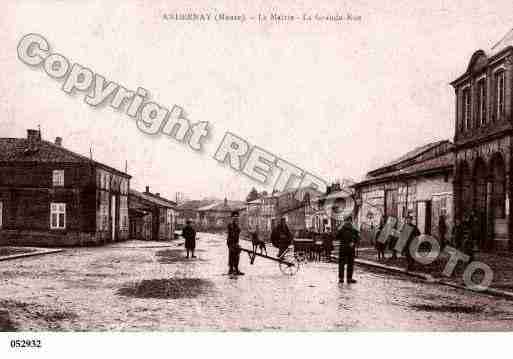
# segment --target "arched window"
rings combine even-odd
[[[463,130],[466,131],[471,129],[471,96],[470,87],[467,87],[463,89],[462,94],[462,106]]]
[[[486,100],[487,96],[486,89],[486,78],[483,78],[478,81],[477,86],[477,125],[480,126],[485,125],[487,120],[486,115],[486,104],[487,104]]]
[[[505,70],[498,70],[494,75],[494,91],[495,89],[494,113],[497,120],[500,120],[504,114],[505,110]]]

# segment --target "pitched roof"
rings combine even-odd
[[[233,211],[240,210],[244,209],[246,205],[245,202],[237,201],[228,201],[225,205],[224,201],[219,201],[221,202],[216,202],[202,207],[197,210],[200,211]]]
[[[178,211],[197,210],[201,207],[214,203],[213,201],[209,200],[191,200],[177,206],[176,208]]]
[[[130,178],[131,176],[126,173],[104,164],[96,161],[50,142],[41,139],[32,146],[30,142],[25,138],[0,138],[0,162],[21,162],[66,163],[87,163],[99,166]]]
[[[417,147],[414,149],[399,157],[394,160],[383,165],[371,171],[372,172],[378,171],[401,163],[410,160],[414,159],[420,155],[444,143],[448,143],[448,140],[441,140],[434,142],[430,143]]]
[[[306,186],[304,187],[300,187],[294,188],[294,187],[286,189],[282,191],[272,193],[264,197],[265,198],[280,197],[287,194],[294,193],[298,193],[303,190],[303,191],[307,192],[312,196],[318,196],[323,194],[312,186]]]
[[[358,183],[354,186],[356,187],[367,184],[378,182],[382,182],[388,179],[396,178],[399,176],[412,176],[430,173],[445,170],[449,170],[454,164],[454,153],[450,152],[443,155],[429,159],[395,171],[387,172],[383,174],[366,178],[365,180]]]
[[[143,199],[154,204],[164,207],[170,208],[174,208],[177,204],[175,202],[167,199],[166,198],[157,196],[150,193],[135,191],[137,190],[130,189],[130,195],[132,195]]]

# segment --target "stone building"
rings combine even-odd
[[[129,232],[128,201],[129,183],[131,176],[114,168],[73,152],[63,147],[61,138],[57,137],[54,143],[42,139],[40,130],[27,130],[27,138],[0,138],[0,244],[55,246],[67,246],[97,244],[128,239]]]
[[[510,240],[513,220],[509,205],[512,193],[511,178],[513,120],[512,116],[513,80],[513,29],[507,35],[488,51],[477,50],[471,57],[464,73],[451,83],[455,92],[456,123],[454,140],[456,163],[454,168],[455,216],[460,219],[472,212],[478,216],[482,231],[479,245],[484,250],[512,248]]]
[[[422,233],[438,236],[438,223],[440,215],[444,215],[450,232],[453,215],[453,187],[452,182],[454,157],[452,143],[447,140],[432,143],[416,148],[394,161],[369,172],[364,180],[354,185],[357,199],[360,203],[357,218],[357,222],[362,230],[376,227],[383,215],[394,217],[401,223],[407,215],[411,215]]]

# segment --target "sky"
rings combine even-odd
[[[27,129],[41,127],[43,138],[52,141],[59,135],[65,147],[85,155],[92,149],[94,159],[122,170],[127,160],[132,188],[142,190],[145,186],[170,198],[181,191],[191,198],[213,197],[243,199],[252,187],[271,190],[217,162],[212,157],[227,130],[281,158],[328,181],[339,178],[361,179],[369,170],[393,159],[418,146],[441,139],[452,139],[454,134],[454,92],[449,83],[464,72],[472,54],[479,49],[488,50],[513,27],[513,14],[510,1],[451,1],[445,0],[413,1],[280,1],[278,7],[269,1],[57,1],[29,0],[16,2],[8,0],[0,4],[0,70],[0,137],[25,137]],[[204,143],[205,149],[201,154],[168,136],[145,136],[125,113],[108,107],[94,108],[83,102],[84,93],[69,95],[60,90],[63,82],[50,77],[40,68],[31,68],[17,58],[17,44],[27,33],[39,33],[48,40],[52,52],[56,52],[129,89],[146,88],[151,100],[169,108],[180,105],[191,122],[209,121],[211,135]],[[361,17],[361,21],[345,22],[192,22],[164,20],[164,14],[179,12],[242,14],[249,16],[275,13],[299,16],[303,14],[352,14]]]

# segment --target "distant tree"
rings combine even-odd
[[[260,194],[260,197],[264,197],[268,196],[268,192],[264,190],[264,192],[263,190]]]
[[[253,187],[246,198],[246,202],[250,202],[255,200],[259,198],[259,194],[255,187]]]

